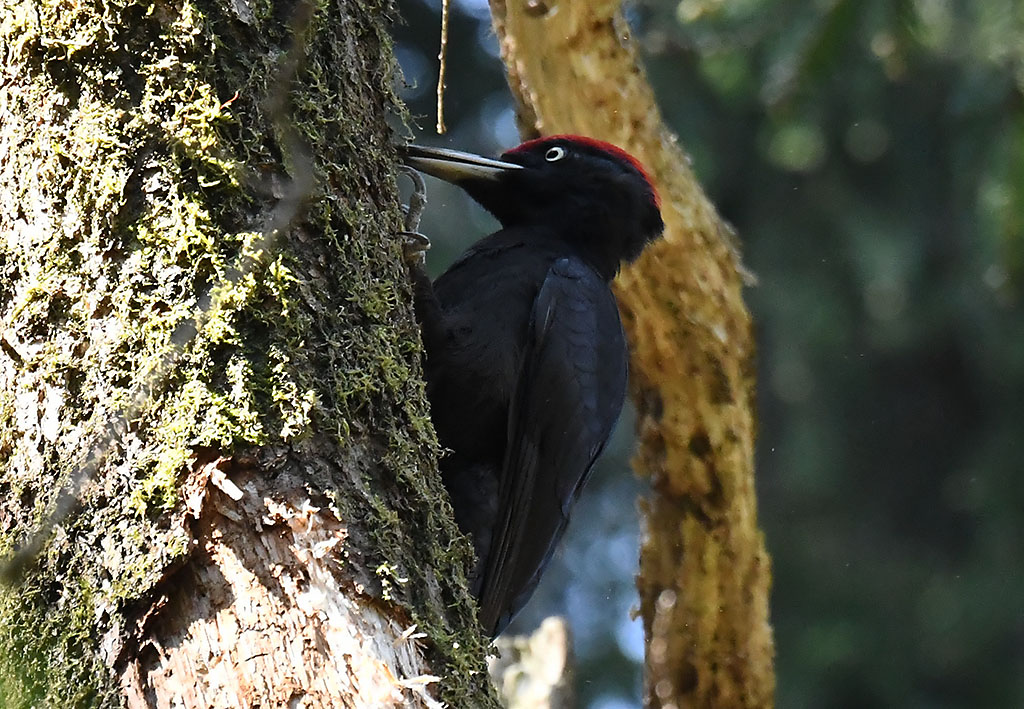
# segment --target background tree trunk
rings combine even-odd
[[[310,5],[242,0],[101,3],[8,2],[0,28],[4,72],[0,87],[0,546],[7,583],[0,588],[0,694],[9,706],[346,706],[493,705],[464,576],[472,552],[453,526],[436,471],[436,447],[421,383],[418,344],[396,232],[400,227],[388,120],[401,114],[391,91],[394,67],[387,29],[388,4],[371,0],[327,0]]]
[[[674,137],[664,128],[617,1],[568,0],[515,3],[491,0],[492,13],[525,137],[573,132],[610,141],[631,151],[650,171],[662,200],[666,237],[617,279],[617,291],[631,348],[631,385],[639,416],[639,444],[635,468],[652,479],[654,494],[645,508],[645,530],[638,581],[646,639],[646,704],[651,707],[771,707],[774,687],[772,634],[768,619],[769,561],[757,523],[753,477],[754,425],[754,349],[750,320],[741,296],[741,266],[728,229],[704,195]]]

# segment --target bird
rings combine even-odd
[[[617,304],[609,285],[623,262],[631,262],[664,230],[658,193],[641,163],[621,148],[591,137],[555,135],[527,141],[494,159],[450,149],[405,145],[405,165],[458,186],[500,221],[501,229],[473,244],[432,283],[421,267],[411,267],[414,310],[422,333],[427,397],[440,444],[448,451],[439,464],[458,527],[472,539],[477,561],[469,577],[483,631],[493,637],[501,633],[532,595],[569,521],[570,511],[611,434],[623,406],[627,384],[628,353]]]

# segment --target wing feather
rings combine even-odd
[[[616,303],[604,280],[586,264],[575,258],[561,258],[551,266],[536,298],[509,412],[507,448],[500,481],[498,514],[487,559],[480,599],[482,625],[498,634],[530,596],[568,521],[569,511],[612,430],[620,412],[625,393],[627,370],[626,350]]]

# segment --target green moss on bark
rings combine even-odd
[[[82,706],[116,704],[116,690],[99,642],[190,548],[177,485],[198,448],[251,453],[272,445],[326,463],[309,467],[308,487],[328,495],[362,547],[388,596],[405,605],[432,642],[444,699],[457,707],[489,704],[482,664],[483,641],[473,629],[463,575],[471,552],[452,524],[436,472],[437,445],[425,406],[416,329],[395,233],[400,228],[387,117],[401,111],[391,91],[394,67],[386,23],[387,2],[317,3],[296,83],[288,88],[287,117],[314,159],[295,154],[269,104],[284,90],[277,77],[295,35],[282,20],[283,8],[267,2],[67,3],[22,0],[0,22],[9,78],[0,91],[8,115],[0,130],[0,217],[1,375],[0,408],[0,555],[28,540],[95,447],[102,451],[71,515],[64,518],[42,556],[19,585],[0,589],[0,687],[17,706],[40,702]],[[314,184],[297,219],[268,238],[269,226],[295,183],[311,170]]]

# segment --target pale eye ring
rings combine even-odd
[[[549,162],[554,162],[563,158],[567,155],[567,151],[563,147],[555,146],[550,148],[545,154],[545,160]]]

